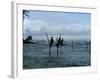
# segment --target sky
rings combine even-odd
[[[32,35],[33,36],[42,36],[44,35],[45,37],[45,33],[48,33],[50,35],[58,35],[60,34],[73,37],[73,38],[76,37],[81,37],[82,39],[82,36],[85,36],[85,38],[90,38],[91,26],[91,14],[89,13],[69,12],[60,12],[44,11],[35,11],[27,10],[29,11],[28,16],[29,14],[29,17],[25,16],[23,20],[24,26],[24,36]]]

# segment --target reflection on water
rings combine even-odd
[[[44,40],[36,40],[34,44],[23,44],[23,69],[29,69],[44,68],[48,68],[63,67],[73,67],[77,66],[75,67],[82,66],[90,66],[91,64],[91,51],[90,49],[91,45],[90,41],[73,41],[73,47],[72,45],[72,41],[66,41],[64,42],[64,46],[62,47],[62,51],[61,53],[59,48],[59,54],[57,57],[56,46],[53,46],[51,50],[51,54],[50,58],[49,55],[48,42]]]

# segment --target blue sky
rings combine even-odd
[[[53,35],[61,34],[71,36],[77,36],[86,35],[88,37],[90,36],[91,24],[91,14],[87,13],[83,13],[69,12],[57,12],[41,11],[30,11],[29,9],[29,17],[24,17],[24,35],[30,35],[34,36],[43,35],[47,32],[48,34]]]

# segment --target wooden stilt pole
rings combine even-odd
[[[58,55],[58,46],[57,48],[57,57]]]
[[[49,56],[51,56],[51,47],[49,47]]]
[[[73,39],[72,41],[72,51],[74,46],[73,43]]]
[[[49,45],[49,56],[51,56],[51,50],[49,38],[47,32],[46,34]]]

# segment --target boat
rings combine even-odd
[[[31,40],[27,41],[28,40],[23,40],[23,43],[26,44],[39,44],[35,41]]]
[[[37,42],[32,40],[32,36],[30,35],[25,39],[23,39],[23,44],[37,44]]]

